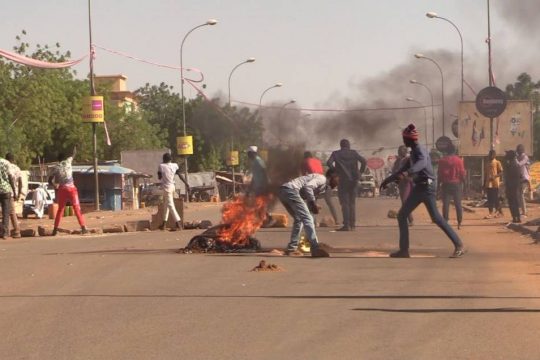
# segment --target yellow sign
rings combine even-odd
[[[532,189],[536,189],[540,184],[540,162],[536,162],[532,163],[529,170],[530,170],[530,177],[531,187]]]
[[[266,162],[268,161],[268,150],[260,150],[259,152],[259,156]]]
[[[229,154],[229,156],[227,160],[227,164],[230,166],[235,166],[239,165],[239,152],[237,151],[230,151]]]
[[[88,96],[83,99],[82,116],[83,122],[88,123],[99,123],[104,122],[104,102],[102,96]]]
[[[192,136],[181,136],[177,137],[177,151],[179,155],[192,155],[193,153],[193,140]]]

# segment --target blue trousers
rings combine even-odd
[[[446,221],[450,220],[449,219],[449,210],[450,200],[453,199],[456,210],[456,214],[458,223],[462,224],[463,212],[461,201],[462,201],[462,190],[460,182],[456,184],[452,183],[443,183],[441,186],[442,191],[443,209],[443,216]]]
[[[409,250],[409,228],[407,218],[422,202],[425,205],[433,222],[438,225],[450,239],[456,248],[461,248],[463,245],[459,237],[447,222],[443,218],[437,209],[436,198],[436,192],[433,185],[425,185],[422,184],[414,186],[409,196],[399,211],[398,216],[398,220],[400,236],[399,242],[400,250],[405,251]]]
[[[302,199],[298,190],[281,187],[278,196],[284,206],[293,219],[293,223],[290,241],[287,248],[289,250],[297,250],[301,233],[303,228],[312,250],[317,248],[319,246],[314,223],[313,217],[308,208],[306,202]]]

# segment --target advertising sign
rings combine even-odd
[[[84,98],[83,97],[82,116],[83,122],[88,123],[99,123],[104,122],[104,104],[102,96],[89,96]]]
[[[507,102],[506,108],[504,112],[493,120],[493,131],[494,147],[497,153],[503,155],[505,150],[515,150],[518,144],[524,144],[526,154],[532,154],[532,107],[530,101],[512,101]],[[459,121],[458,125],[459,143],[459,154],[463,156],[486,156],[490,149],[490,119],[482,114],[477,110],[475,102],[470,101],[466,102],[461,102],[459,106]]]
[[[193,153],[193,140],[192,136],[179,136],[181,137],[177,137],[177,151],[179,155],[192,155]]]
[[[536,189],[539,185],[540,187],[540,162],[534,162],[530,167],[529,172],[530,170],[530,175],[531,189]]]
[[[507,105],[506,94],[500,89],[496,87],[486,87],[479,92],[476,98],[476,107],[479,112],[483,115],[489,118],[494,118],[500,116],[504,111]]]
[[[229,156],[227,160],[227,165],[232,166],[238,166],[239,164],[239,152],[237,151],[230,151],[229,154]]]

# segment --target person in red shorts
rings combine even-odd
[[[56,195],[58,204],[58,208],[55,219],[53,232],[53,236],[57,235],[58,228],[63,215],[66,204],[69,201],[72,205],[83,234],[88,232],[85,225],[85,221],[82,215],[80,205],[77,188],[75,187],[72,172],[72,161],[76,154],[76,148],[74,148],[73,154],[68,157],[61,153],[58,156],[59,163],[55,167],[52,174],[48,180],[49,184],[57,189]]]

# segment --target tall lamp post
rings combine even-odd
[[[442,69],[438,63],[435,60],[424,55],[419,53],[418,53],[414,55],[417,59],[424,59],[429,61],[435,64],[439,71],[441,76],[441,88],[442,108],[442,135],[445,136],[445,110],[444,89],[444,77]]]
[[[228,82],[228,102],[229,110],[231,107],[231,79],[234,72],[237,68],[244,64],[249,63],[253,63],[255,60],[255,58],[251,57],[246,60],[240,63],[234,67],[231,71],[229,75]],[[235,170],[235,165],[233,162],[232,152],[234,151],[234,137],[235,136],[231,135],[231,154],[230,158],[231,160],[232,174],[233,194],[235,197],[236,193]],[[231,134],[234,130],[234,125],[231,130]]]
[[[293,99],[291,100],[283,105],[282,105],[278,114],[278,120],[281,120],[281,117],[284,110],[287,106],[293,104],[297,102]],[[281,146],[282,141],[281,132],[279,135],[279,143]]]
[[[432,122],[432,143],[434,146],[435,142],[435,130],[434,126],[435,122],[434,113],[434,109],[433,94],[430,88],[426,85],[413,79],[412,78],[409,82],[412,84],[421,86],[423,87],[429,92],[431,100],[431,104]]]
[[[260,97],[259,106],[259,112],[262,106],[262,101],[265,94],[270,90],[274,88],[281,87],[283,86],[283,83],[279,82],[275,84],[274,85],[269,87],[263,91]]]
[[[100,210],[99,197],[99,182],[98,169],[97,146],[97,135],[96,131],[97,123],[92,121],[93,139],[93,160],[94,182],[95,187],[94,196],[95,210]],[[89,61],[90,67],[90,72],[89,76],[90,80],[90,95],[95,97],[96,93],[94,81],[93,51],[92,28],[91,5],[91,0],[88,0],[88,14],[89,36],[90,57]]]
[[[219,22],[214,19],[209,19],[204,23],[196,26],[187,32],[183,39],[181,43],[180,52],[181,91],[181,98],[182,116],[183,136],[186,137],[186,124],[185,109],[184,86],[184,75],[183,60],[183,47],[186,40],[189,35],[195,30],[202,27],[207,26],[211,26],[215,25]],[[187,154],[184,158],[185,181],[188,182],[188,157]],[[186,201],[189,202],[189,195],[187,187],[186,190]]]
[[[419,105],[423,108],[425,121],[425,136],[426,148],[428,148],[428,134],[427,136],[428,128],[427,113],[424,104],[411,97],[407,97],[406,100],[406,101],[413,102]]]
[[[461,50],[461,101],[465,100],[464,99],[464,56],[463,37],[461,32],[457,25],[450,20],[446,18],[440,16],[435,12],[429,12],[425,14],[429,18],[434,18],[443,20],[449,23],[455,28],[458,33],[460,38]]]

